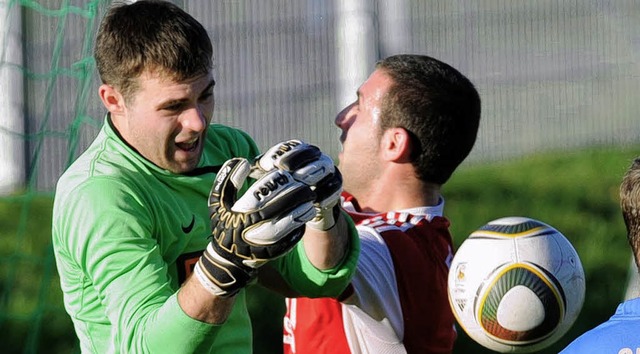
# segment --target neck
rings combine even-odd
[[[409,179],[405,178],[392,180],[388,182],[381,179],[374,182],[365,190],[359,190],[352,193],[362,210],[368,212],[382,212],[428,206],[434,206],[438,204],[441,193],[441,186],[435,184],[425,183],[416,179]]]

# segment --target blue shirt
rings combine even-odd
[[[609,320],[586,332],[569,344],[560,354],[584,353],[613,354],[634,354],[640,352],[640,298],[636,298],[622,303],[618,306],[616,312]]]

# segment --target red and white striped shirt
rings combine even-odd
[[[355,221],[361,241],[361,251],[355,274],[350,286],[339,299],[325,298],[314,299],[306,298],[287,299],[287,312],[284,319],[284,352],[297,354],[320,353],[452,353],[455,336],[454,318],[449,306],[447,295],[447,278],[449,266],[453,256],[451,235],[448,230],[449,221],[443,217],[444,202],[442,198],[437,206],[412,208],[404,210],[375,214],[361,212],[353,196],[343,192],[343,207]]]

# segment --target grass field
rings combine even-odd
[[[610,317],[623,296],[630,254],[618,205],[618,188],[622,175],[635,156],[640,154],[640,146],[591,149],[532,156],[508,162],[463,166],[444,188],[446,203],[445,212],[452,222],[451,228],[456,246],[460,245],[468,234],[488,221],[505,216],[519,215],[539,219],[557,228],[573,243],[579,254],[585,270],[587,291],[584,305],[578,320],[566,336],[541,353],[556,353],[578,335]],[[71,353],[77,345],[70,321],[64,312],[54,263],[50,248],[51,196],[27,194],[0,199],[0,340],[6,353]],[[249,288],[250,311],[255,321],[255,353],[277,353],[280,346],[281,334],[281,317],[284,310],[281,298],[260,288]],[[490,353],[461,333],[454,353]]]

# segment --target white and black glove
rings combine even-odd
[[[309,186],[293,178],[289,172],[277,169],[263,175],[238,199],[237,193],[244,183],[251,170],[251,164],[245,158],[235,158],[226,162],[217,174],[209,199],[209,205],[212,234],[212,240],[194,268],[194,272],[202,284],[212,293],[219,296],[230,296],[236,293],[255,277],[257,269],[266,262],[284,255],[293,248],[302,237],[306,222],[310,221],[316,214],[313,204],[316,195]]]
[[[336,223],[340,210],[339,202],[342,190],[342,175],[336,166],[334,172],[323,179],[313,188],[316,194],[316,199],[314,205],[316,212],[316,214],[313,219],[306,224],[308,227],[323,231],[331,229]]]
[[[318,147],[303,142],[299,140],[289,140],[275,145],[269,149],[263,154],[257,157],[251,173],[252,177],[257,178],[269,172],[277,169],[291,173],[294,179],[308,185],[316,194],[314,205],[316,212],[314,219],[306,224],[310,227],[324,231],[333,227],[340,212],[339,203],[342,190],[342,176],[330,157],[320,151]]]

